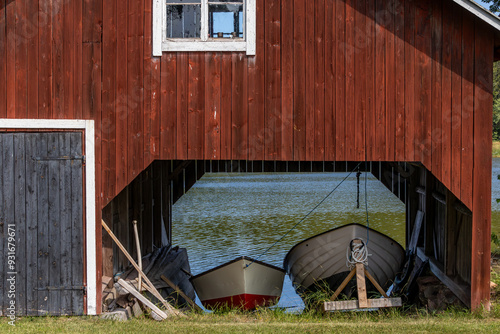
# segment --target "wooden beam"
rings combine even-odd
[[[360,263],[356,263],[356,271],[357,287],[359,306],[361,308],[366,308],[368,307],[368,303],[366,287],[365,276],[365,271],[364,264]]]
[[[359,304],[358,300],[349,300],[345,301],[324,302],[324,310],[327,311],[353,310],[361,308]],[[398,307],[402,307],[402,302],[401,298],[382,298],[378,299],[367,299],[367,308],[379,308]]]
[[[340,294],[345,287],[346,287],[349,282],[354,276],[356,272],[356,268],[353,268],[346,278],[342,283],[337,289],[334,294],[331,298],[330,301],[334,301]]]
[[[161,275],[161,279],[167,283],[175,292],[179,294],[190,304],[192,308],[198,311],[202,311],[202,308],[199,306],[188,296],[176,285],[165,276],[163,275]]]
[[[148,307],[155,313],[163,320],[167,319],[167,315],[160,309],[140,293],[131,285],[122,279],[119,279],[117,283],[130,293],[145,305]]]

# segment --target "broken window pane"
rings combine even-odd
[[[200,38],[201,28],[201,0],[167,0],[167,38]],[[181,3],[189,3],[189,5],[185,5]]]
[[[209,1],[209,37],[216,38],[243,38],[243,21],[244,17],[243,10],[243,1],[239,2],[242,4],[233,4],[237,1],[230,1],[232,4],[220,4],[218,3],[229,2],[220,0],[218,1]]]

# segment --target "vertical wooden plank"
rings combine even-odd
[[[73,32],[74,8],[75,2],[62,1],[62,29],[63,57],[62,61],[63,67],[63,89],[64,93],[63,98],[63,106],[64,118],[75,119],[74,84],[74,79],[75,49],[75,42]]]
[[[376,3],[376,46],[375,57],[376,75],[375,79],[376,85],[375,103],[376,117],[375,121],[376,127],[376,131],[375,160],[379,161],[383,161],[385,157],[386,139],[386,110],[387,106],[386,95],[386,91],[389,89],[386,84],[386,53],[387,49],[386,42],[386,29],[384,25],[386,18],[387,12],[385,9],[385,1],[378,0]]]
[[[5,60],[7,64],[7,71],[6,75],[7,81],[7,93],[6,97],[7,115],[8,118],[14,118],[16,113],[16,93],[17,89],[16,82],[17,77],[16,74],[16,45],[17,41],[16,28],[16,3],[10,3],[6,8],[5,16],[6,14],[6,56]]]
[[[264,0],[256,0],[256,8],[257,12],[256,25],[256,56],[248,58],[248,114],[253,116],[248,123],[248,159],[253,161],[258,160],[263,160],[265,155],[265,144],[264,140],[265,134],[265,115],[264,113],[265,85],[265,17]]]
[[[404,66],[405,62],[405,30],[405,13],[404,0],[395,0],[394,8],[395,14],[395,78],[395,118],[395,161],[405,161],[405,134],[404,130],[405,124],[405,93],[404,89],[405,83],[405,75],[406,75]]]
[[[47,161],[37,161],[37,170],[38,186],[36,195],[38,199],[37,207],[38,217],[38,221],[47,222],[44,224],[38,224],[38,245],[37,252],[38,256],[37,267],[37,287],[38,291],[36,308],[39,316],[48,315],[48,290],[42,290],[49,285],[49,202],[48,198],[49,194],[49,165]],[[48,134],[43,133],[37,138],[37,156],[46,155],[48,151]]]
[[[247,153],[248,151],[247,143],[248,135],[248,122],[247,83],[247,74],[246,72],[247,68],[246,55],[241,53],[234,53],[232,56],[232,79],[233,83],[232,92],[232,117],[231,115],[232,123],[232,137],[231,147],[232,149],[231,159],[236,160],[246,160],[248,157]]]
[[[16,301],[17,315],[26,315],[27,303],[27,291],[26,281],[32,279],[27,274],[27,263],[26,259],[29,246],[26,242],[27,229],[26,216],[26,165],[25,144],[25,137],[24,133],[16,133],[14,136],[14,176],[14,199],[13,204],[16,234],[16,258],[15,271],[17,272],[16,279]]]
[[[7,62],[3,60],[0,64],[0,117],[5,118],[7,115]],[[6,0],[0,0],[0,36],[4,37],[0,39],[0,59],[7,59],[7,51],[6,26],[6,10],[7,12],[6,4]],[[0,302],[0,310],[2,306]]]
[[[367,42],[366,65],[365,69],[366,77],[366,127],[365,125],[366,133],[366,161],[375,160],[376,132],[376,114],[375,101],[376,93],[375,70],[375,66],[376,26],[375,27],[376,16],[375,1],[371,1],[367,0],[366,3],[366,36]]]
[[[438,180],[441,178],[442,150],[442,105],[441,101],[442,97],[442,63],[443,59],[442,55],[443,45],[443,33],[442,29],[443,25],[442,18],[442,1],[438,0],[433,2],[431,25],[432,51],[432,125],[432,142],[431,146],[432,160],[432,165],[431,170]]]
[[[290,27],[294,26],[294,5],[293,1],[281,1],[281,71],[282,75],[281,92],[282,110],[281,129],[281,141],[282,145],[281,152],[281,159],[287,161],[293,160],[294,141],[293,140],[293,126],[294,74],[294,47],[293,34]]]
[[[51,23],[52,19],[51,15],[52,9],[51,2],[44,1],[44,2],[39,3],[40,12],[39,13],[39,24],[38,28],[39,42],[39,53],[38,66],[39,70],[38,83],[38,116],[42,119],[50,118],[52,114],[52,52],[52,34]]]
[[[315,57],[315,0],[305,1],[305,105],[306,155],[305,160],[312,161],[314,157],[315,143],[315,91],[314,87],[315,83],[315,70],[314,72]]]
[[[337,35],[336,42],[336,67],[337,71],[336,80],[336,107],[335,111],[336,127],[336,161],[344,161],[346,156],[345,153],[345,131],[346,93],[346,56],[345,52],[346,48],[345,39],[346,24],[345,20],[346,10],[344,1],[337,1],[336,6],[336,31]]]
[[[53,0],[52,3],[52,58],[52,73],[53,81],[52,79],[53,91],[53,117],[58,118],[65,118],[64,101],[64,86],[63,61],[64,61],[63,52],[63,0]]]
[[[452,132],[452,164],[451,169],[452,177],[451,190],[456,196],[460,194],[461,168],[461,145],[462,126],[461,122],[462,106],[462,15],[463,9],[455,3],[452,9],[454,21],[452,39],[453,39],[452,46],[452,116],[451,120]]]
[[[394,0],[386,1],[386,13],[385,17],[386,27],[386,34],[385,38],[386,42],[386,56],[385,60],[386,80],[386,136],[385,161],[393,161],[395,156],[395,130],[396,112],[395,95],[396,91],[395,52],[395,10],[394,6],[395,6]]]
[[[414,94],[415,78],[415,50],[414,46],[415,40],[415,0],[405,0],[405,138],[408,138],[405,141],[405,160],[410,162],[415,160],[415,150],[414,146],[415,128],[415,98]]]
[[[117,15],[116,21],[117,25],[117,54],[115,66],[116,66],[116,93],[115,114],[116,134],[116,162],[115,166],[116,174],[116,192],[118,192],[128,184],[128,160],[128,149],[127,145],[128,135],[128,129],[129,105],[127,89],[128,85],[128,51],[128,42],[127,35],[128,27],[127,2],[121,1],[116,1]]]
[[[314,69],[315,87],[314,95],[315,99],[314,126],[314,152],[313,159],[317,161],[324,161],[325,155],[325,40],[325,0],[315,0],[315,53],[314,58],[315,62]]]
[[[155,160],[160,158],[161,150],[160,152],[161,134],[160,136],[161,119],[161,60],[157,58],[153,58],[151,62],[151,121],[152,132],[149,147],[152,157]]]
[[[359,306],[361,308],[367,308],[368,306],[367,293],[366,289],[365,274],[365,269],[363,264],[357,262],[356,267],[356,272],[357,290],[358,294]]]
[[[473,173],[472,167],[474,156],[474,143],[472,139],[474,134],[474,125],[473,121],[474,107],[474,47],[474,18],[468,13],[464,13],[462,26],[463,30],[462,39],[462,106],[461,123],[462,127],[461,168],[461,179],[460,186],[461,192],[460,196],[461,200],[468,208],[472,208],[472,195]]]
[[[56,159],[60,156],[59,149],[59,135],[51,132],[48,136],[48,147],[46,156],[48,160],[48,218],[47,222],[48,226],[48,256],[49,266],[47,267],[49,276],[48,285],[54,287],[61,286],[61,260],[60,256],[61,250],[61,230],[60,226],[61,222],[60,190],[59,188],[60,162]],[[61,290],[49,290],[48,295],[48,308],[49,314],[60,315],[61,295]]]
[[[85,273],[85,252],[84,245],[86,240],[85,236],[84,217],[84,195],[83,186],[84,182],[83,173],[83,166],[81,160],[74,160],[71,164],[71,219],[70,223],[71,227],[71,282],[72,286],[80,286],[84,285]],[[82,290],[74,290],[72,293],[72,307],[71,314],[76,315],[80,315],[84,313],[84,299]],[[83,156],[82,133],[75,132],[71,134],[70,144],[71,148],[71,156]]]
[[[152,56],[152,49],[151,45],[152,41],[152,14],[151,10],[152,6],[152,1],[138,1],[142,4],[143,18],[143,86],[142,115],[143,121],[143,133],[144,137],[143,142],[143,146],[144,158],[143,169],[147,167],[152,162],[154,153],[153,132],[158,122],[153,122],[152,107]]]
[[[15,112],[16,118],[27,118],[27,52],[28,46],[27,42],[28,38],[27,25],[27,4],[26,0],[15,1],[16,12],[15,31],[15,43],[11,46],[15,48],[15,54],[16,60],[14,65],[16,78],[15,81],[16,85],[15,100]]]
[[[116,17],[117,9],[116,0],[103,1],[103,52],[106,56],[102,60],[102,106],[101,139],[102,146],[101,163],[102,176],[106,181],[103,185],[104,198],[107,203],[116,192],[116,122],[115,106],[116,104],[116,86],[117,70],[116,66],[117,56],[117,46]]]
[[[325,161],[331,161],[335,160],[335,110],[336,82],[335,78],[336,66],[336,51],[334,50],[336,35],[336,26],[335,22],[336,12],[336,1],[332,0],[326,0],[325,3],[325,81]]]
[[[492,148],[492,135],[491,126],[492,122],[493,84],[492,72],[493,60],[493,37],[492,28],[476,17],[475,22],[475,47],[474,126],[474,138],[473,211],[472,244],[471,290],[471,309],[479,309],[483,303],[489,309],[490,287],[490,265],[491,245],[489,241],[491,233],[491,194]]]
[[[221,85],[221,153],[220,158],[223,160],[227,160],[231,159],[231,145],[232,141],[231,137],[232,133],[232,123],[231,119],[232,115],[232,75],[232,55],[224,53],[222,54],[221,73],[222,71]]]
[[[177,133],[176,142],[177,146],[176,155],[177,159],[184,160],[188,158],[188,84],[189,80],[188,75],[188,53],[178,53],[177,64]]]
[[[28,245],[26,253],[26,277],[28,277],[26,284],[27,316],[34,316],[38,315],[37,306],[37,277],[38,237],[38,228],[39,224],[37,206],[38,201],[37,194],[38,185],[37,162],[31,157],[35,157],[37,153],[38,134],[26,134],[25,138],[26,158],[26,245]]]
[[[367,27],[366,22],[366,0],[357,0],[353,4],[355,9],[354,18],[354,32],[350,36],[354,38],[353,42],[354,62],[354,114],[354,118],[352,122],[354,126],[351,154],[352,160],[361,161],[365,160],[366,154],[365,142],[366,130],[366,109],[367,81],[370,77],[366,74],[366,64],[367,38],[366,31]]]
[[[177,56],[171,52],[162,57],[161,62],[161,125],[160,129],[161,147],[161,159],[174,159],[176,151],[176,142],[177,92]]]
[[[199,53],[191,53],[189,56],[189,65],[188,76],[189,80],[188,85],[188,113],[187,120],[188,128],[187,141],[188,159],[195,160],[197,159],[204,160],[204,106],[205,92],[204,88],[205,84],[204,71],[205,67],[204,62],[204,55]]]
[[[449,189],[451,189],[451,180],[452,176],[451,171],[452,134],[451,130],[452,108],[452,73],[451,69],[452,63],[452,42],[453,20],[453,14],[445,4],[443,0],[443,7],[442,11],[443,15],[443,42],[442,75],[442,148],[442,161],[441,182]]]
[[[75,160],[61,160],[59,163],[60,170],[59,179],[59,192],[60,214],[59,226],[60,228],[60,251],[59,255],[60,271],[60,286],[72,286],[71,277],[72,258],[71,255],[72,230],[71,217],[72,200],[71,191],[71,165]],[[72,314],[72,290],[61,290],[60,295],[60,303],[59,308],[60,314],[68,315]],[[71,156],[71,133],[67,132],[59,134],[59,156]]]
[[[306,20],[305,13],[306,11],[305,2],[300,0],[294,0],[294,24],[293,28],[294,44],[294,101],[293,99],[294,110],[294,161],[302,161],[306,160],[306,98],[305,92],[306,84],[306,36],[305,32],[306,28]]]
[[[357,119],[356,118],[357,113],[356,108],[357,105],[355,97],[355,92],[357,88],[355,86],[355,78],[356,74],[355,67],[356,49],[355,45],[356,41],[355,32],[355,0],[346,0],[346,12],[345,19],[346,23],[345,32],[345,82],[346,86],[345,97],[345,134],[344,138],[345,144],[345,160],[355,160],[356,154],[356,134],[355,132]]]
[[[73,23],[73,37],[75,42],[75,46],[74,77],[74,84],[73,88],[74,92],[74,106],[75,110],[74,113],[76,119],[81,119],[83,114],[82,96],[83,96],[83,62],[82,51],[83,47],[82,24],[83,19],[82,16],[82,0],[74,0],[74,14],[72,19]]]
[[[221,94],[221,58],[218,53],[207,53],[205,62],[206,70],[206,76],[211,79],[205,81],[206,88],[205,101],[206,110],[205,125],[205,150],[204,155],[206,160],[217,160],[220,156],[220,148],[221,142],[220,131],[221,121],[220,108],[221,102],[220,98]]]

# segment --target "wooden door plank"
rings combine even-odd
[[[115,66],[116,66],[116,94],[115,115],[116,133],[115,131],[116,143],[116,160],[115,164],[116,176],[116,193],[122,190],[128,183],[128,176],[129,170],[128,161],[129,161],[127,144],[128,134],[128,123],[129,111],[128,107],[129,103],[128,98],[127,82],[128,74],[128,61],[127,28],[128,24],[127,15],[127,3],[122,1],[117,1],[117,18],[116,16],[117,30],[116,34],[117,40],[117,54]]]
[[[356,69],[355,62],[357,50],[356,49],[355,22],[355,8],[356,0],[346,0],[346,10],[345,19],[346,23],[345,32],[345,83],[346,87],[345,96],[345,134],[344,138],[345,146],[345,160],[355,160],[356,154],[356,132],[357,112],[356,108],[357,104],[355,91],[361,87],[355,87],[355,83]]]
[[[188,74],[188,53],[178,53],[177,62],[177,106],[176,139],[176,157],[180,160],[185,160],[188,156],[188,85],[189,81]]]
[[[300,0],[294,0],[294,25],[293,27],[294,45],[294,120],[293,124],[294,130],[294,161],[302,161],[306,160],[306,98],[305,94],[306,76],[306,37],[305,33],[306,27],[305,8],[305,2]]]
[[[217,160],[220,156],[220,150],[221,140],[220,131],[221,121],[220,108],[221,102],[220,98],[221,94],[221,58],[219,53],[207,53],[205,62],[206,70],[206,75],[209,79],[205,81],[206,88],[205,101],[206,110],[205,125],[205,150],[204,155],[206,160]]]
[[[221,83],[221,152],[220,156],[222,160],[227,160],[231,159],[231,147],[232,141],[231,137],[232,133],[232,100],[231,102],[232,94],[232,56],[229,54],[223,53],[221,67],[222,74]]]
[[[470,14],[464,13],[463,17],[462,54],[462,111],[461,118],[462,132],[461,136],[462,140],[461,155],[461,178],[460,187],[461,191],[460,196],[462,202],[470,209],[472,209],[472,197],[473,169],[469,166],[473,166],[474,150],[474,143],[473,139],[474,127],[473,119],[474,111],[474,50],[471,46],[474,42],[474,19]]]
[[[48,198],[49,194],[49,167],[47,161],[39,161],[36,166],[37,170],[38,184],[37,192],[38,204],[37,209],[38,217],[38,221],[45,221],[45,224],[38,224],[38,245],[37,252],[38,256],[37,267],[37,289],[45,289],[49,284],[49,202]],[[36,307],[39,316],[48,314],[48,290],[38,290]],[[48,150],[48,134],[41,134],[37,141],[37,155],[47,154]]]
[[[336,26],[335,22],[336,12],[336,1],[332,0],[326,0],[325,5],[325,87],[325,161],[331,161],[335,160],[335,107],[336,85],[335,75],[336,69],[335,65],[336,59],[336,53],[334,49],[336,34]]]
[[[405,80],[405,139],[405,160],[410,162],[415,160],[415,150],[414,146],[415,128],[415,98],[414,94],[415,76],[415,50],[414,46],[415,40],[415,0],[405,0]]]
[[[405,110],[405,92],[404,88],[405,84],[405,75],[406,75],[404,66],[405,62],[405,30],[405,19],[404,0],[395,0],[394,10],[395,12],[395,24],[394,28],[395,32],[395,81],[395,118],[395,161],[404,161],[405,159]]]
[[[452,51],[452,116],[451,120],[452,140],[452,160],[451,171],[452,177],[451,190],[456,196],[460,196],[461,166],[461,150],[462,146],[461,142],[462,128],[461,120],[462,110],[462,15],[463,9],[459,6],[454,4],[452,12],[453,16]]]
[[[242,53],[234,53],[232,56],[232,95],[231,99],[232,103],[231,112],[231,118],[232,122],[231,127],[232,134],[231,135],[231,159],[236,160],[246,160],[248,156],[247,154],[248,150],[247,144],[248,136],[248,119],[247,86],[246,82],[247,76],[247,68],[246,55]]]
[[[305,1],[305,73],[305,106],[306,156],[306,161],[311,161],[314,159],[315,145],[315,89],[315,70],[314,72],[315,63],[315,0]]]
[[[281,1],[281,70],[282,74],[281,79],[282,80],[281,87],[282,114],[281,125],[282,129],[281,134],[281,159],[288,161],[293,160],[293,120],[294,72],[294,47],[293,34],[290,27],[294,25],[294,5],[293,1]]]
[[[386,1],[386,6],[387,12],[385,16],[386,20],[385,41],[386,39],[386,56],[385,60],[386,80],[386,136],[385,161],[393,161],[395,157],[395,147],[396,107],[396,92],[395,51],[395,5],[394,0]]]
[[[40,12],[40,20],[43,18],[47,24],[38,26],[39,44],[39,53],[38,66],[39,70],[38,83],[38,88],[39,92],[38,97],[38,116],[42,119],[48,119],[52,114],[52,65],[52,35],[51,22],[52,2],[39,2]]]
[[[0,117],[4,119],[7,115],[7,62],[3,60],[0,64]],[[6,36],[6,30],[7,32],[6,23],[6,10],[7,12],[6,4],[6,0],[0,0],[0,36]],[[0,59],[7,59],[7,41],[5,37],[0,40]],[[2,306],[0,302],[0,310]]]
[[[346,82],[345,77],[346,73],[345,64],[346,66],[345,43],[345,14],[346,14],[344,1],[337,1],[336,4],[336,44],[335,48],[336,52],[336,99],[335,118],[336,132],[335,130],[336,138],[336,160],[341,161],[345,160],[345,133],[346,91]]]
[[[27,298],[26,281],[33,278],[27,276],[27,250],[29,246],[26,242],[27,229],[26,216],[26,168],[27,158],[25,150],[25,133],[16,133],[14,136],[14,176],[14,200],[12,204],[14,208],[15,227],[16,231],[15,254],[16,259],[15,270],[8,270],[17,272],[16,279],[16,306],[18,315],[25,315],[27,312]]]
[[[161,150],[161,159],[174,159],[176,151],[176,137],[177,109],[177,55],[173,53],[169,53],[161,57],[161,118],[160,132]]]
[[[452,48],[453,14],[446,6],[443,0],[443,51],[442,74],[442,159],[442,163],[441,182],[449,189],[451,189],[451,180],[452,176],[451,172],[452,156],[452,132],[451,128],[452,108],[452,73],[451,69],[452,63]]]
[[[60,253],[58,254],[60,266],[60,280],[59,284],[62,286],[72,286],[71,277],[72,258],[71,253],[72,232],[71,217],[72,200],[71,191],[72,184],[71,181],[71,168],[72,160],[63,160],[59,162],[60,173],[59,176],[59,192],[60,214],[59,226],[60,230]],[[61,290],[60,295],[60,304],[59,306],[61,314],[72,315],[72,290]],[[59,156],[71,156],[71,133],[59,133]]]
[[[365,69],[366,77],[366,124],[365,128],[366,134],[366,160],[374,160],[376,155],[375,149],[376,141],[376,119],[375,115],[376,111],[375,106],[376,89],[375,76],[375,49],[376,43],[375,36],[375,1],[366,0],[366,38],[367,42],[366,53],[366,65]]]
[[[325,0],[315,0],[315,28],[314,33],[315,37],[314,66],[314,78],[315,82],[314,87],[315,88],[314,95],[315,100],[314,109],[314,149],[313,160],[318,161],[324,161],[325,157],[325,28],[326,24],[325,7]]]
[[[16,19],[15,24],[15,43],[11,46],[15,48],[15,73],[16,77],[15,81],[16,85],[15,100],[15,112],[16,118],[27,118],[27,51],[28,47],[27,42],[27,27],[28,23],[27,14],[27,7],[29,4],[24,0],[20,0],[15,2]]]
[[[190,53],[188,63],[189,63],[188,76],[188,106],[187,123],[188,127],[187,140],[188,159],[193,160],[203,160],[204,146],[204,137],[203,133],[204,125],[204,98],[205,88],[204,72],[205,68],[204,61],[204,55],[197,53]]]
[[[47,267],[49,279],[48,280],[48,286],[57,287],[61,285],[61,261],[60,257],[61,247],[61,225],[60,186],[59,182],[60,170],[60,161],[53,159],[60,156],[59,145],[59,135],[51,132],[48,136],[48,147],[46,155],[48,162],[48,218],[47,222],[48,226],[48,256],[49,266]],[[60,315],[61,293],[59,290],[48,291],[48,310],[50,314]]]
[[[441,178],[442,166],[441,168],[442,160],[442,106],[441,102],[442,94],[442,71],[443,51],[442,10],[442,0],[433,1],[431,25],[432,51],[432,121],[431,145],[432,163],[432,172],[438,180]]]
[[[492,150],[492,133],[491,129],[493,98],[492,100],[493,86],[492,70],[493,62],[493,30],[485,23],[476,17],[475,22],[475,48],[474,127],[474,140],[473,209],[471,277],[471,309],[480,309],[481,305],[489,306],[490,290],[490,265],[491,245],[490,241],[491,229],[491,194]]]
[[[75,160],[71,165],[71,247],[71,280],[72,286],[82,286],[86,283],[85,276],[85,250],[84,246],[85,238],[85,232],[84,213],[83,208],[85,204],[83,186],[84,182],[82,160]],[[82,315],[84,312],[84,299],[82,291],[76,290],[72,292],[72,307],[71,314],[76,315]],[[71,134],[70,144],[71,146],[71,156],[83,155],[83,148],[82,143],[83,137],[82,133],[75,132]]]
[[[353,101],[354,105],[354,117],[353,121],[354,129],[351,154],[352,160],[361,161],[365,160],[366,154],[365,142],[366,130],[366,109],[367,81],[370,78],[366,72],[367,37],[366,32],[367,27],[366,20],[366,0],[356,0],[353,4],[355,9],[354,18],[354,32],[352,36],[354,39],[353,43],[354,59],[354,80],[353,84],[355,85]],[[351,125],[351,130],[353,129]]]
[[[386,129],[386,110],[387,106],[386,102],[386,90],[389,89],[386,84],[386,69],[387,65],[386,60],[386,36],[386,29],[384,25],[386,19],[384,15],[377,15],[375,25],[376,30],[375,63],[376,69],[375,78],[376,86],[375,103],[376,117],[375,122],[376,126],[375,133],[376,142],[375,149],[375,161],[383,161],[386,152],[385,149],[387,144]],[[376,6],[377,13],[383,13],[388,14],[385,10],[385,4],[381,1],[377,1]]]

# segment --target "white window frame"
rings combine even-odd
[[[244,38],[230,39],[226,39],[208,38],[208,0],[202,0],[202,17],[201,38],[193,39],[166,39],[166,8],[166,0],[153,0],[153,32],[153,41],[152,46],[153,52],[153,56],[161,56],[163,51],[170,52],[188,52],[199,51],[203,52],[216,51],[246,51],[246,55],[255,55],[256,49],[256,0],[244,0],[245,24]]]

